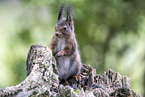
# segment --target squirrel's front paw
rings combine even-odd
[[[61,56],[63,55],[61,54],[63,53],[59,52],[55,55],[55,58],[57,58]]]

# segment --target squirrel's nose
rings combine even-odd
[[[55,32],[55,35],[58,37],[62,36],[61,35],[61,33],[57,32]]]
[[[56,33],[57,38],[59,34]]]
[[[55,34],[58,38],[59,35],[59,32],[55,32]]]

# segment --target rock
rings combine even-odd
[[[47,47],[43,45],[32,45],[30,48],[27,59],[26,66],[27,77],[24,81],[19,84],[15,86],[8,87],[1,89],[0,90],[0,97],[7,96],[25,97],[32,96],[41,96],[62,97],[97,97],[103,96],[108,97],[119,97],[117,96],[126,97],[142,97],[131,89],[130,88],[131,83],[131,79],[126,76],[123,76],[116,72],[111,69],[109,69],[102,74],[96,74],[96,70],[89,65],[82,64],[81,74],[76,79],[72,78],[69,79],[65,81],[59,83],[58,75],[58,71],[56,67],[56,62],[52,54],[51,50]]]

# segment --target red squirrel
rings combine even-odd
[[[77,43],[74,31],[73,12],[71,5],[70,4],[67,8],[67,18],[65,18],[63,17],[64,13],[64,3],[60,8],[58,16],[58,20],[55,26],[55,30],[54,35],[50,44],[50,47],[52,51],[54,57],[55,57],[57,64],[57,68],[59,72],[59,79],[61,80],[65,80],[71,77],[78,76],[81,70],[81,65],[82,65]]]

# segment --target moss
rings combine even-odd
[[[79,88],[77,89],[75,89],[74,92],[79,95],[79,94],[81,91],[81,89]]]

